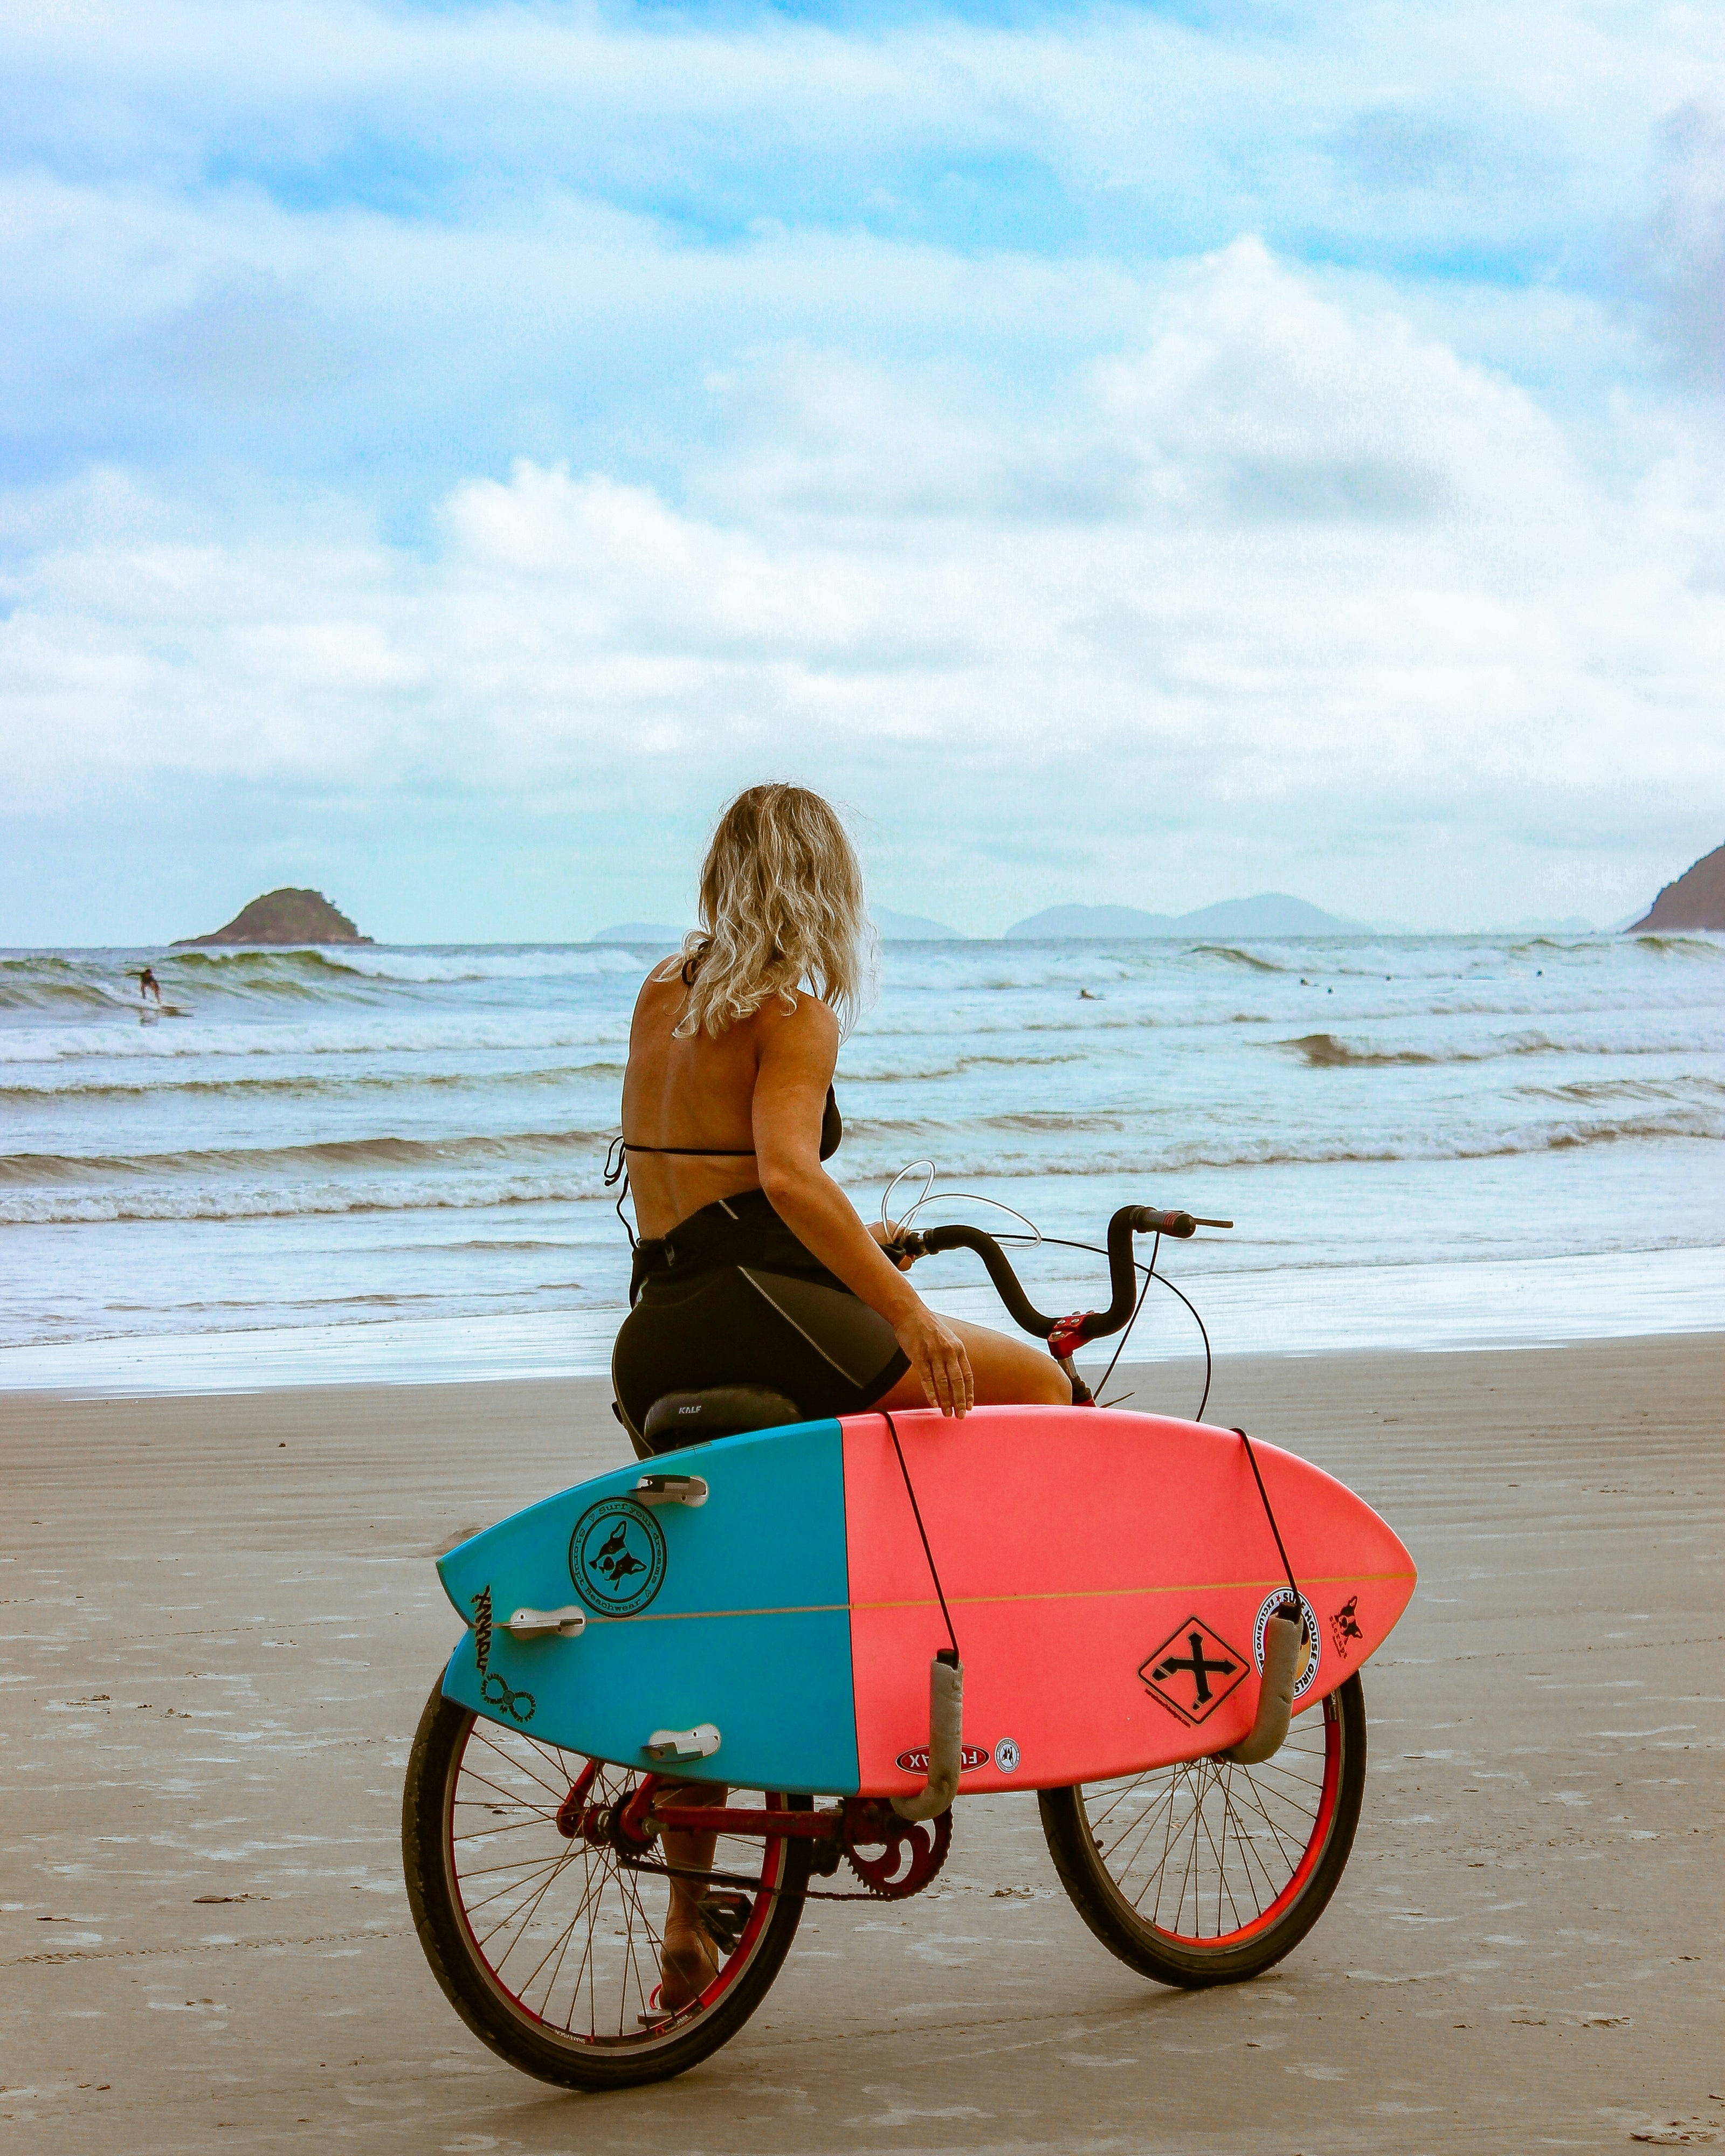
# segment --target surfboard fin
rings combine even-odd
[[[1263,1763],[1280,1749],[1287,1734],[1291,1715],[1293,1691],[1301,1640],[1302,1625],[1299,1616],[1290,1618],[1272,1614],[1265,1624],[1264,1661],[1257,1711],[1251,1730],[1240,1743],[1219,1755],[1228,1761],[1246,1765]]]
[[[912,1797],[892,1797],[891,1808],[897,1816],[908,1821],[932,1820],[947,1810],[957,1792],[962,1757],[963,1665],[945,1651],[931,1664],[929,1766],[926,1787]]]

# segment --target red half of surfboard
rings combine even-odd
[[[894,1795],[919,1786],[926,1774],[929,1660],[948,1640],[930,1572],[932,1555],[965,1667],[963,1792],[1090,1782],[1217,1752],[1240,1740],[1255,1718],[1265,1619],[1286,1596],[1286,1578],[1244,1443],[1235,1432],[1120,1410],[981,1408],[959,1424],[922,1410],[893,1416],[929,1548],[926,1550],[885,1416],[870,1413],[842,1420],[854,1681],[861,1793]],[[1416,1572],[1405,1547],[1372,1508],[1322,1471],[1255,1437],[1252,1450],[1305,1604],[1307,1640],[1294,1706],[1306,1711],[1352,1676],[1387,1636],[1412,1597]]]

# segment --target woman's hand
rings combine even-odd
[[[942,1414],[963,1418],[974,1403],[974,1380],[968,1353],[960,1336],[920,1300],[894,1328],[895,1336],[922,1383],[930,1405],[938,1407]]]
[[[867,1232],[876,1244],[880,1245],[901,1271],[908,1271],[915,1261],[912,1256],[890,1250],[886,1248],[901,1232],[900,1223],[875,1220],[866,1224]]]

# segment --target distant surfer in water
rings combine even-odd
[[[153,993],[158,1009],[162,1004],[162,991],[152,968],[146,965],[138,975],[141,1003],[146,1000],[150,994]]]
[[[638,1436],[655,1401],[670,1393],[742,1384],[781,1389],[810,1419],[927,1405],[960,1418],[976,1403],[1070,1404],[1069,1381],[1048,1353],[980,1325],[944,1319],[928,1308],[905,1276],[908,1266],[883,1249],[896,1230],[864,1222],[824,1165],[843,1137],[832,1082],[840,1039],[862,1000],[868,932],[860,865],[835,811],[814,793],[778,783],[748,788],[723,811],[701,869],[699,931],[647,977],[635,1004],[622,1099],[622,1147],[641,1236],[634,1249],[630,1309],[617,1338],[611,1369],[620,1414]],[[673,1877],[663,1943],[661,2000],[672,2011],[697,1997],[716,1974],[715,1953],[699,1917],[700,1881]],[[704,1874],[713,1862],[714,1836],[667,1833],[666,1859],[677,1871]],[[682,1802],[723,1802],[724,1789],[685,1786]]]

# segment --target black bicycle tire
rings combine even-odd
[[[440,1989],[469,2030],[495,2054],[521,2071],[556,2085],[592,2092],[621,2089],[673,2078],[704,2061],[738,2032],[759,2005],[779,1972],[800,1922],[809,1866],[809,1844],[786,1841],[786,1876],[751,1961],[723,1996],[676,2041],[634,2055],[577,2048],[539,2032],[523,2013],[507,2005],[473,1958],[445,1858],[444,1802],[460,1750],[476,1717],[444,1697],[440,1677],[427,1701],[416,1732],[403,1786],[402,1856],[409,1907],[422,1948]],[[790,1804],[805,1807],[811,1799],[792,1796]]]
[[[1121,1960],[1146,1977],[1180,1989],[1196,1989],[1245,1980],[1271,1967],[1301,1943],[1322,1913],[1339,1882],[1351,1851],[1363,1800],[1366,1763],[1366,1724],[1361,1681],[1357,1673],[1332,1695],[1340,1723],[1343,1754],[1337,1797],[1323,1850],[1304,1889],[1284,1914],[1264,1931],[1236,1948],[1187,1948],[1139,1916],[1120,1892],[1102,1863],[1087,1820],[1081,1784],[1038,1792],[1045,1838],[1061,1885],[1089,1929]]]

